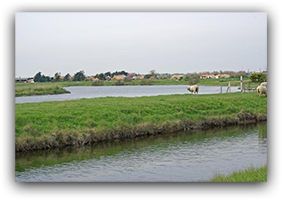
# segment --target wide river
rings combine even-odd
[[[154,85],[150,86],[77,86],[65,87],[65,89],[72,93],[65,94],[47,95],[29,96],[15,97],[15,103],[28,103],[33,102],[54,101],[60,101],[78,99],[85,98],[110,97],[116,97],[120,96],[127,97],[153,96],[161,95],[180,94],[191,93],[187,89],[187,85]],[[220,93],[220,86],[199,86],[199,94],[211,94]],[[239,92],[238,87],[231,87],[231,92]],[[222,92],[226,94],[227,87],[222,87]]]
[[[267,164],[267,123],[244,126],[235,126],[227,128],[221,128],[203,131],[193,131],[142,137],[134,139],[119,140],[107,143],[103,143],[82,147],[71,147],[47,151],[41,151],[26,153],[16,153],[16,166],[15,179],[19,182],[190,182],[207,181],[217,173],[226,174],[251,167],[261,167]]]

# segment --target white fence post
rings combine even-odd
[[[230,82],[229,80],[228,85],[226,92],[226,93],[230,92],[229,93],[231,92],[231,87]]]

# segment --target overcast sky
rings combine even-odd
[[[130,72],[145,74],[154,69],[158,73],[183,73],[226,70],[238,71],[243,70],[259,71],[267,69],[267,14],[262,12],[238,13],[185,13],[176,12],[168,13],[160,12],[152,13],[148,12],[126,13],[119,12],[75,13],[44,13],[16,13],[15,41],[16,77],[32,77],[39,71],[48,76],[52,76],[59,71],[63,76],[68,73],[72,75],[83,69],[86,75],[94,75],[98,73],[112,72],[124,70]]]

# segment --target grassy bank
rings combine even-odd
[[[116,139],[127,138],[132,138],[144,135],[150,135],[185,130],[224,126],[248,123],[254,123],[258,121],[265,121],[267,117],[267,98],[263,97],[259,98],[255,92],[237,93],[206,95],[192,95],[188,94],[131,98],[119,97],[112,97],[74,100],[70,101],[50,102],[15,104],[15,111],[16,151],[26,151],[40,149],[56,148],[62,146],[81,145]]]
[[[69,93],[70,92],[62,88],[57,85],[52,85],[34,84],[16,84],[15,92],[15,96],[25,96],[38,95],[55,94]]]
[[[245,170],[235,172],[227,176],[220,175],[216,175],[215,177],[210,180],[210,182],[267,182],[267,165],[258,169],[252,168]]]

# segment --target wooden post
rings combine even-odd
[[[240,76],[241,86],[240,85],[241,89],[241,92],[243,92],[243,78],[244,77]]]
[[[220,86],[220,94],[222,94],[222,86]]]

